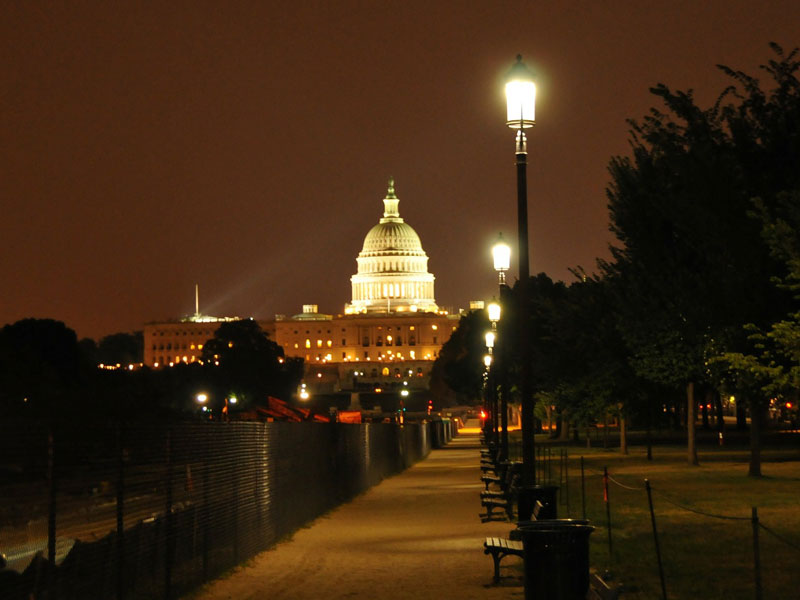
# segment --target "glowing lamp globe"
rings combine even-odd
[[[494,347],[495,339],[496,339],[496,335],[494,331],[488,331],[485,335],[485,343],[486,347],[490,349]]]
[[[536,88],[533,74],[521,60],[521,55],[518,55],[515,63],[507,74],[505,89],[507,104],[507,124],[511,129],[531,128],[535,123],[535,104]]]
[[[501,305],[494,301],[487,306],[488,317],[491,322],[496,322],[500,320],[501,314]]]
[[[510,269],[510,265],[511,249],[500,233],[498,240],[492,248],[492,252],[494,268],[496,271],[501,272],[506,271]]]

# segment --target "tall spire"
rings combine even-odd
[[[383,201],[385,209],[384,212],[384,219],[399,220],[399,212],[398,208],[399,200],[395,193],[394,182],[394,178],[390,176],[386,196]],[[380,222],[384,222],[383,218]]]

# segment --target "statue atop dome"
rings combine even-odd
[[[427,269],[428,257],[415,230],[400,217],[398,208],[399,200],[396,195],[394,178],[390,177],[385,198],[383,218],[367,232],[362,249],[357,258],[358,272],[351,277],[352,291],[352,302],[345,306],[346,314],[404,312],[438,312],[434,297],[434,277]]]
[[[396,222],[403,222],[402,218],[399,217],[399,212],[398,208],[399,200],[395,194],[394,181],[393,177],[390,177],[388,184],[387,195],[383,200],[384,206],[384,215],[380,222],[383,223],[392,220]]]

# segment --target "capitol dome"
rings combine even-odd
[[[352,302],[345,307],[345,313],[401,312],[412,311],[433,312],[438,310],[434,298],[434,276],[427,271],[428,258],[422,247],[420,239],[416,231],[399,216],[398,206],[399,200],[395,194],[394,181],[390,179],[387,194],[383,201],[384,205],[383,217],[366,235],[362,249],[357,258],[358,272],[351,277],[352,289]]]

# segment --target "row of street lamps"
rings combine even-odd
[[[535,106],[536,88],[532,72],[526,67],[518,54],[516,61],[507,75],[505,89],[507,104],[507,126],[516,131],[515,146],[517,189],[518,253],[517,259],[518,273],[516,314],[520,331],[520,386],[522,453],[522,487],[531,489],[536,483],[534,426],[534,406],[532,390],[528,291],[530,276],[528,239],[527,190],[527,141],[525,130],[535,125]],[[507,386],[503,375],[506,371],[505,365],[489,367],[499,354],[500,363],[504,360],[502,349],[509,346],[505,342],[497,344],[497,323],[500,318],[500,304],[493,302],[488,305],[489,318],[493,329],[485,335],[488,353],[487,369],[501,374],[499,383],[490,371],[487,388],[490,392],[488,402],[492,420],[492,433],[500,449],[500,459],[508,459]],[[500,303],[509,298],[506,273],[510,268],[510,248],[501,237],[492,249],[494,267],[498,274]],[[497,406],[497,391],[500,387],[500,407]]]

